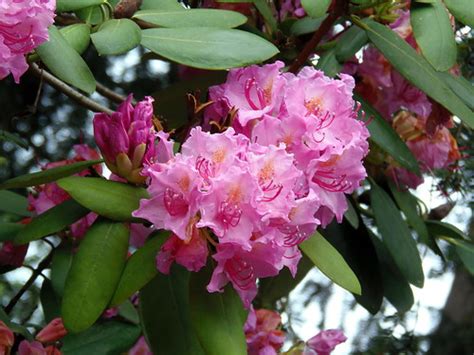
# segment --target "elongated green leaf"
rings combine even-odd
[[[207,355],[219,355],[223,354],[234,355],[247,355],[247,348],[243,328],[247,315],[245,310],[239,297],[230,284],[226,286],[223,293],[209,293],[206,288],[211,276],[212,272],[209,267],[191,275],[189,290],[191,322],[202,347]]]
[[[97,32],[93,33],[91,36],[92,41],[97,50],[100,55],[116,55],[125,53],[139,45],[141,40],[141,32],[140,28],[136,23],[129,19],[111,19],[101,24]]]
[[[1,320],[15,333],[17,333],[23,335],[27,340],[32,341],[34,338],[27,328],[20,325],[11,321],[10,317],[6,313],[3,309],[4,308],[0,307],[0,320]]]
[[[308,15],[314,18],[317,18],[323,16],[327,11],[331,3],[331,0],[301,0],[301,4],[305,11]]]
[[[78,202],[85,207],[98,214],[113,220],[122,221],[131,221],[136,219],[132,217],[132,212],[139,208],[139,199],[149,197],[145,189],[136,187],[122,183],[110,181],[100,178],[95,178],[72,176],[58,181],[58,185],[66,191]]]
[[[4,190],[6,191],[0,191],[0,211],[2,211],[14,214],[21,216],[29,216],[32,214],[27,210],[28,204],[27,198],[14,192]]]
[[[100,7],[98,6],[92,6],[78,10],[75,11],[75,14],[88,25],[97,25],[101,23],[106,20],[102,11]]]
[[[348,208],[345,214],[344,213],[344,218],[349,222],[354,229],[358,229],[359,225],[359,218],[357,212],[354,207],[351,201],[348,198],[347,202]]]
[[[73,200],[68,200],[58,205],[53,207],[42,214],[35,218],[19,232],[15,239],[15,244],[25,244],[34,240],[37,240],[45,236],[56,233],[64,229],[88,214],[90,211]]]
[[[376,110],[366,101],[359,95],[355,94],[354,98],[361,103],[362,109],[368,117],[372,118],[371,122],[366,126],[371,134],[370,139],[378,145],[383,150],[390,155],[403,167],[417,174],[420,174],[419,166],[417,161],[405,143],[401,139],[400,137],[394,130],[383,118],[380,113]]]
[[[181,10],[144,10],[136,12],[133,17],[162,27],[168,27],[172,28],[183,27],[209,27],[232,28],[237,27],[245,23],[248,19],[243,15],[235,11],[212,9],[191,9],[183,11]]]
[[[359,280],[350,267],[341,255],[318,231],[313,236],[299,245],[301,249],[322,272],[334,282],[345,289],[353,293],[360,295],[361,293],[361,286]]]
[[[470,0],[444,0],[445,5],[454,16],[458,20],[468,26],[474,29],[474,2]]]
[[[408,282],[418,287],[422,287],[424,282],[424,278],[421,260],[415,240],[411,236],[410,231],[400,212],[388,194],[374,182],[371,182],[371,188],[370,192],[371,204],[377,226],[383,239],[384,244],[401,272]]]
[[[437,0],[431,4],[424,4],[414,3],[410,10],[411,22],[415,38],[424,56],[433,67],[439,71],[444,71],[453,67],[456,62],[457,54],[457,49],[453,30],[450,22],[448,13],[441,0]]]
[[[291,34],[297,36],[314,32],[318,29],[325,18],[326,17],[317,18],[319,19],[314,19],[310,17],[305,17],[301,19],[299,19],[291,26],[290,31]]]
[[[370,40],[384,55],[397,70],[410,82],[446,108],[465,122],[469,127],[474,128],[474,114],[451,90],[440,78],[437,73],[426,60],[416,53],[414,49],[400,37],[387,27],[371,20],[362,25],[366,30]]]
[[[456,245],[456,251],[459,257],[468,271],[473,275],[474,275],[474,244],[465,242],[466,241],[457,240],[458,245]]]
[[[278,49],[272,44],[259,36],[243,31],[232,29],[220,29],[204,27],[192,27],[188,28],[164,28],[143,30],[141,45],[162,56],[179,63],[194,67],[206,69],[225,69],[263,62],[278,53]]]
[[[372,241],[376,249],[378,258],[380,262],[380,266],[383,283],[384,295],[389,301],[398,311],[400,313],[405,313],[411,308],[414,302],[414,296],[409,284],[400,272],[385,246],[377,237],[372,235]]]
[[[103,323],[94,325],[89,329],[83,332],[76,334],[67,334],[61,341],[62,345],[61,350],[62,354],[67,355],[103,355],[122,354],[127,352],[134,344],[137,340],[141,332],[140,327],[131,324],[115,321],[108,321]]]
[[[139,311],[143,332],[154,355],[184,354],[195,355],[203,355],[204,353],[202,349],[191,325],[189,305],[189,281],[190,273],[186,270],[178,265],[173,265],[169,275],[158,273],[153,280],[146,285],[140,292]]]
[[[105,309],[114,293],[125,265],[128,246],[129,231],[125,225],[105,220],[99,220],[91,227],[80,244],[79,251],[74,257],[66,282],[62,305],[62,315],[65,326],[72,333],[81,332],[92,326]]]
[[[142,4],[140,8],[142,10],[154,9],[161,10],[185,10],[181,3],[176,0],[143,0]]]
[[[51,266],[51,284],[53,289],[58,296],[63,297],[64,289],[68,273],[72,264],[73,256],[73,247],[72,243],[68,242],[63,242],[55,251],[52,259]]]
[[[60,310],[61,308],[61,303],[59,298],[52,287],[50,279],[44,279],[41,289],[40,294],[40,300],[46,322],[50,323],[49,322],[55,318],[62,316]]]
[[[342,63],[350,59],[368,42],[368,38],[366,32],[362,29],[356,26],[352,26],[352,27],[341,35],[337,42],[336,46],[335,55],[337,60]]]
[[[55,26],[50,26],[49,31],[49,40],[38,47],[36,51],[43,62],[53,74],[65,82],[74,86],[90,94],[95,91],[96,83],[93,75],[86,63],[78,53],[64,38]]]
[[[474,86],[467,80],[461,76],[457,77],[448,72],[439,72],[438,74],[441,78],[462,101],[472,110],[474,110]]]
[[[430,234],[436,237],[446,237],[455,239],[470,240],[463,232],[453,225],[448,223],[443,222],[434,220],[425,221],[427,227]]]
[[[134,324],[138,324],[141,322],[140,321],[137,309],[134,305],[130,300],[127,300],[121,304],[118,308],[118,315],[123,318]]]
[[[272,32],[276,31],[278,26],[277,22],[271,9],[266,0],[253,0],[254,5],[262,16],[265,22],[270,28]]]
[[[100,164],[103,160],[88,160],[90,161],[85,161],[57,167],[34,173],[24,175],[7,180],[0,184],[0,189],[22,188],[26,187],[35,186],[55,181],[62,178],[75,174],[87,169],[93,165]]]
[[[322,70],[327,76],[331,77],[335,77],[342,69],[343,65],[337,60],[336,55],[336,48],[332,48],[327,50],[322,54],[317,63],[316,68]]]
[[[0,242],[11,241],[15,239],[16,235],[24,226],[18,223],[15,223],[3,222],[1,223],[0,224]]]
[[[160,233],[157,235],[152,237],[146,242],[144,246],[139,249],[128,259],[117,287],[114,295],[111,301],[110,305],[113,306],[119,305],[143,287],[151,280],[155,277],[158,272],[156,266],[156,256],[159,250],[166,239],[166,237]]]
[[[86,24],[74,24],[60,29],[60,33],[69,44],[73,48],[80,54],[81,54],[86,50],[89,45],[90,41],[90,26]]]
[[[70,11],[76,10],[91,6],[102,4],[106,2],[106,0],[57,0],[56,3],[56,8],[57,12]]]
[[[361,295],[353,294],[357,302],[371,313],[376,314],[380,309],[383,299],[383,290],[381,273],[380,272],[381,268],[375,248],[370,237],[367,229],[363,223],[359,223],[359,228],[355,229],[347,222],[338,223],[334,221],[327,226],[321,233],[325,238],[342,256],[356,276],[361,286]]]

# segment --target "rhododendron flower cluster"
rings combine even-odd
[[[170,154],[171,143],[162,134],[160,144],[169,156],[169,161],[149,165],[145,172],[149,179],[149,199],[142,200],[139,209],[132,215],[149,220],[156,229],[168,229],[174,233],[163,246],[157,258],[157,265],[160,271],[167,273],[172,262],[176,261],[192,271],[197,271],[205,265],[209,252],[209,242],[212,246],[213,258],[217,263],[208,287],[209,292],[221,292],[227,283],[231,282],[248,308],[257,292],[256,279],[277,275],[285,265],[294,275],[301,255],[297,246],[312,235],[318,225],[327,225],[335,216],[340,222],[347,207],[344,193],[352,193],[366,174],[361,161],[368,151],[368,132],[363,122],[357,120],[351,93],[355,83],[349,76],[343,75],[341,80],[330,79],[314,69],[305,68],[298,76],[280,73],[282,62],[261,67],[255,66],[230,71],[227,83],[210,89],[211,98],[215,101],[208,113],[209,126],[224,121],[227,115],[238,110],[232,126],[219,133],[204,132],[201,127],[193,128],[177,155]]]
[[[280,329],[281,325],[281,317],[279,313],[275,311],[264,309],[259,309],[255,311],[252,306],[249,313],[248,317],[244,326],[244,330],[246,338],[248,354],[251,355],[276,355],[283,345],[285,338],[285,332]]]
[[[48,28],[53,22],[56,0],[0,0],[0,80],[12,73],[16,83],[19,83],[20,77],[25,73],[28,68],[25,55],[44,42],[48,39]]]
[[[302,355],[328,355],[334,350],[336,346],[346,341],[347,337],[343,333],[341,330],[335,329],[331,329],[327,330],[323,330],[316,335],[307,341],[305,348]]]

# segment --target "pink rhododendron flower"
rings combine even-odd
[[[333,329],[322,331],[307,341],[306,346],[304,350],[303,355],[328,355],[334,350],[336,346],[346,341],[347,337],[343,333],[341,330]]]
[[[67,331],[63,323],[62,318],[55,318],[42,329],[36,336],[36,340],[42,343],[52,343],[57,341],[67,335]]]
[[[282,330],[278,329],[281,325],[281,317],[277,312],[265,309],[259,309],[255,311],[252,306],[248,315],[244,328],[247,343],[248,353],[250,355],[276,355],[283,345],[285,338],[285,334]]]
[[[55,0],[0,0],[0,80],[12,73],[16,83],[19,83],[20,77],[25,73],[28,68],[25,55],[44,42],[48,39],[48,28],[53,22],[55,7]]]
[[[142,101],[138,102],[134,108],[131,103],[134,96],[130,95],[118,108],[118,110],[110,115],[105,113],[97,113],[93,118],[94,134],[95,140],[105,159],[107,165],[112,172],[120,176],[133,183],[143,183],[146,179],[140,174],[144,165],[149,165],[157,160],[157,148],[155,144],[156,134],[153,124],[153,98],[147,97]]]
[[[9,352],[14,343],[14,334],[4,322],[0,320],[0,354],[9,354]]]
[[[153,355],[153,354],[149,348],[148,344],[147,344],[145,339],[142,335],[133,347],[129,350],[128,355]]]
[[[0,266],[10,267],[17,268],[23,265],[23,262],[27,253],[29,244],[19,245],[15,245],[10,241],[5,241],[2,246],[0,250]]]
[[[280,10],[279,17],[280,15],[280,20],[284,20],[287,16],[291,16],[299,18],[304,17],[306,14],[301,4],[301,0],[282,0]]]
[[[30,342],[26,340],[24,340],[20,342],[18,350],[18,355],[47,355],[47,351],[41,343],[37,341],[32,341]]]

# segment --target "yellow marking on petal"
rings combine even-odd
[[[260,171],[259,174],[259,180],[265,181],[269,180],[273,177],[274,173],[274,170],[273,161],[267,161]]]
[[[212,161],[215,163],[222,163],[224,160],[227,154],[226,150],[224,148],[220,147],[220,148],[213,152],[212,157]]]
[[[323,102],[322,98],[315,96],[309,100],[305,101],[305,106],[309,112],[315,114],[319,111],[322,106],[323,108]]]
[[[184,175],[178,182],[178,186],[180,187],[183,192],[187,192],[189,190],[190,184],[190,179],[188,175]]]

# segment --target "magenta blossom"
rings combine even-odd
[[[248,354],[251,355],[276,355],[283,345],[285,338],[285,333],[279,329],[281,325],[281,318],[279,313],[265,309],[258,309],[256,312],[251,306],[244,328],[246,338]]]
[[[325,330],[320,332],[315,336],[310,339],[306,342],[306,346],[304,350],[303,355],[328,355],[334,350],[336,346],[346,341],[348,337],[346,337],[341,330],[333,329]]]
[[[145,336],[141,336],[133,347],[129,350],[128,355],[153,355],[144,337]]]
[[[144,166],[157,161],[157,148],[155,141],[157,135],[154,128],[153,121],[153,98],[147,97],[133,108],[132,104],[133,96],[129,95],[127,99],[118,107],[118,110],[110,115],[105,113],[99,113],[94,116],[93,123],[95,140],[105,159],[107,165],[112,172],[129,181],[135,183],[144,183],[145,177],[140,174]]]
[[[29,67],[24,56],[48,39],[48,28],[53,22],[55,7],[55,0],[0,0],[0,80],[12,73],[16,83],[19,83],[20,78],[26,71]]]

